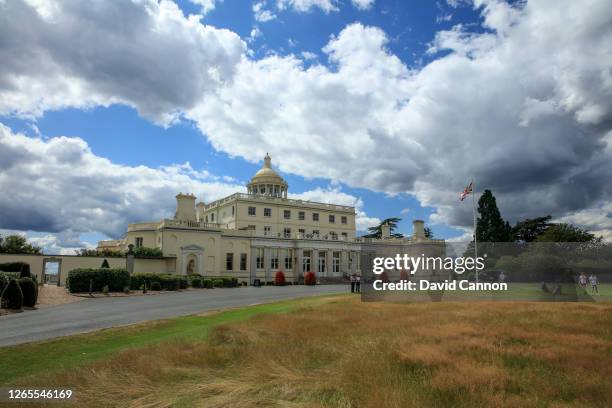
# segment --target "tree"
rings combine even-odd
[[[486,189],[478,201],[478,215],[476,235],[478,242],[507,242],[511,240],[511,228],[509,223],[504,221],[496,204],[496,200],[491,191]]]
[[[402,238],[404,234],[392,232],[397,228],[397,224],[402,218],[392,217],[392,218],[388,218],[382,221],[379,225],[372,227],[368,228],[369,233],[363,236],[365,238],[382,238],[382,226],[386,224],[390,226],[391,237]]]
[[[430,227],[425,227],[424,230],[425,237],[428,239],[432,239],[434,238],[434,234]]]
[[[512,229],[512,235],[515,241],[532,242],[536,240],[538,236],[546,232],[552,225],[550,221],[552,217],[549,215],[530,219],[526,219],[517,223]]]
[[[109,264],[107,259],[104,259],[102,264],[101,267],[102,268],[110,268]]]
[[[17,254],[41,254],[42,252],[41,248],[37,246],[30,244],[24,236],[19,235],[15,234],[16,235],[9,235],[5,237],[0,237],[0,253]]]
[[[537,242],[582,242],[595,243],[600,242],[604,239],[601,236],[597,237],[588,231],[575,226],[571,224],[561,223],[557,224],[551,224],[548,229],[537,237]]]

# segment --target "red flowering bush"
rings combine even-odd
[[[406,270],[402,270],[400,273],[400,280],[404,280],[408,281],[409,279],[409,275],[407,271]]]
[[[380,276],[380,280],[384,283],[388,283],[389,281],[389,277],[387,272],[385,271],[384,270]]]
[[[307,285],[316,285],[316,276],[314,272],[306,272],[304,275],[304,284]]]
[[[286,281],[284,272],[280,270],[276,272],[274,281],[276,286],[281,286],[285,285]]]

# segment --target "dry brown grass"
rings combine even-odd
[[[599,304],[495,303],[382,304],[362,303],[356,298],[336,298],[289,313],[260,316],[245,322],[215,328],[206,342],[174,342],[121,353],[104,362],[36,379],[35,384],[73,386],[79,397],[79,406],[114,407],[177,407],[186,406],[209,407],[473,407],[480,406],[503,407],[567,407],[606,406],[612,399],[612,390],[610,385],[612,306]]]

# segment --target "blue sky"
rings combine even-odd
[[[611,92],[597,74],[609,67],[607,1],[588,9],[571,2],[551,16],[547,0],[523,2],[450,0],[446,1],[256,0],[144,1],[119,3],[93,2],[89,8],[60,0],[43,3],[16,0],[0,9],[2,18],[0,54],[8,63],[0,67],[0,136],[6,153],[0,162],[8,170],[0,182],[1,194],[15,196],[13,201],[0,206],[0,231],[24,231],[52,251],[65,251],[122,234],[126,223],[171,215],[175,189],[192,189],[207,202],[241,187],[257,170],[266,151],[296,194],[357,205],[361,227],[391,216],[403,217],[398,230],[409,235],[413,218],[425,219],[438,238],[467,238],[471,232],[471,202],[460,203],[456,196],[473,177],[478,190],[493,189],[504,217],[512,222],[527,217],[548,214],[612,237],[612,190],[605,178],[611,173],[607,158],[612,150],[609,123]],[[24,157],[18,169],[11,157]],[[73,167],[65,165],[65,157],[76,161]]]

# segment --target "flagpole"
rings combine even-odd
[[[477,265],[476,259],[478,258],[477,241],[477,218],[476,214],[475,191],[475,185],[472,179],[472,191],[473,211],[474,233],[474,250],[475,256],[474,260],[475,264],[475,275],[476,283],[480,282],[479,281],[478,276],[478,269],[476,269],[476,263]]]

